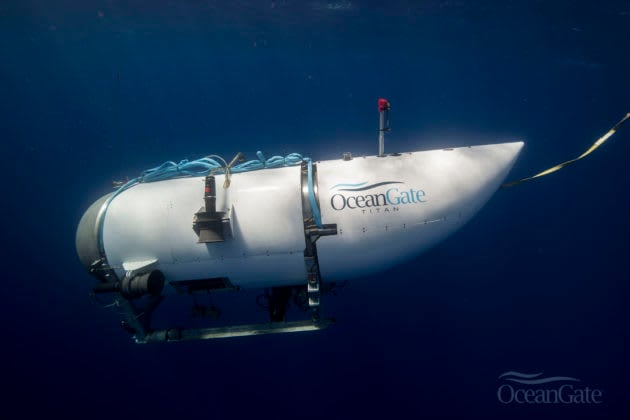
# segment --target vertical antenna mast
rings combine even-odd
[[[389,125],[389,111],[391,107],[390,103],[384,98],[378,99],[379,121],[379,157],[384,157],[384,140],[385,132],[390,130]]]

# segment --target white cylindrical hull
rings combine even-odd
[[[233,285],[243,287],[257,287],[262,283],[272,285],[294,284],[304,281],[304,234],[300,182],[300,166],[232,174],[230,188],[222,189],[224,175],[217,175],[217,210],[225,212],[230,221],[225,241],[218,243],[197,243],[198,237],[192,227],[193,216],[203,205],[203,178],[184,178],[137,185],[121,193],[109,204],[103,225],[103,243],[108,262],[120,274],[124,273],[123,262],[157,260],[158,267],[169,281],[223,277],[228,278]]]
[[[230,188],[222,189],[224,175],[217,175],[216,211],[225,212],[224,242],[198,243],[199,238],[193,227],[193,217],[204,205],[204,178],[181,178],[135,185],[117,195],[108,203],[97,232],[101,251],[111,268],[120,279],[130,267],[150,260],[165,275],[166,293],[175,291],[168,283],[188,280],[225,278],[235,287],[264,287],[306,284],[305,253],[305,195],[302,169],[300,165],[232,174]],[[507,175],[524,143],[517,142],[492,145],[408,153],[394,156],[361,158],[317,162],[314,185],[323,224],[336,226],[338,234],[319,238],[316,243],[320,272],[324,281],[363,275],[384,269],[420,253],[447,237],[473,216],[487,201]]]

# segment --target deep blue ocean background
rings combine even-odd
[[[630,110],[630,3],[622,1],[585,2],[563,1],[167,1],[4,1],[0,2],[0,154],[5,175],[2,205],[3,273],[0,346],[2,360],[2,418],[110,419],[115,418],[291,419],[426,418],[628,418],[630,279],[628,272],[630,126],[624,127],[589,158],[538,181],[499,191],[470,223],[436,248],[397,268],[352,281],[324,307],[339,322],[322,332],[158,345],[136,345],[118,325],[119,317],[93,303],[88,295],[96,281],[80,266],[73,237],[81,215],[94,200],[111,190],[111,181],[132,177],[167,160],[195,159],[214,152],[230,159],[238,150],[253,158],[259,149],[269,156],[298,152],[318,160],[337,158],[345,151],[361,155],[377,153],[377,97],[392,102],[391,129],[385,147],[390,152],[523,140],[527,143],[509,179],[526,176],[578,155]],[[604,390],[599,405],[503,404],[496,399],[500,373],[511,371],[580,378],[582,385]]]

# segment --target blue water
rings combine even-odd
[[[210,418],[214,419],[265,418],[623,418],[628,415],[629,344],[628,210],[630,126],[623,128],[588,159],[538,181],[498,192],[468,225],[432,250],[390,271],[351,281],[326,307],[339,322],[323,332],[163,345],[137,345],[118,327],[116,315],[93,304],[87,295],[95,283],[79,263],[74,247],[75,228],[86,206],[111,189],[111,183],[168,160],[193,159],[213,152],[229,158],[240,150],[252,158],[259,149],[270,155],[297,152],[315,159],[337,158],[346,150],[358,155],[377,153],[377,97],[392,102],[391,125],[385,151],[404,151],[523,139],[527,144],[509,179],[524,176],[578,155],[630,110],[630,6],[627,2],[517,1],[237,1],[4,1],[0,5],[0,153],[4,173],[1,331],[3,418]],[[580,386],[603,390],[600,404],[523,404],[498,401],[499,375],[507,371],[579,378]]]

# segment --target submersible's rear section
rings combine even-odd
[[[323,224],[320,219],[316,194],[316,169],[309,159],[283,158],[279,165],[260,159],[260,168],[239,171],[239,166],[232,168],[202,161],[210,167],[206,176],[177,176],[201,162],[181,162],[171,176],[156,182],[132,181],[121,189],[98,200],[85,213],[79,224],[76,240],[77,250],[82,263],[100,282],[94,289],[94,294],[113,293],[130,312],[126,322],[140,342],[157,337],[171,340],[181,335],[181,331],[165,335],[150,332],[149,322],[139,322],[138,314],[149,315],[166,296],[239,290],[245,288],[268,289],[264,296],[268,301],[270,320],[277,323],[285,320],[286,308],[291,298],[300,299],[312,317],[306,322],[269,326],[262,328],[268,333],[322,328],[328,324],[319,317],[320,280],[315,243],[319,237],[336,234],[336,226]],[[221,336],[232,334],[260,333],[260,328],[249,325],[245,331],[220,331]],[[148,300],[149,307],[138,304],[141,300]]]

